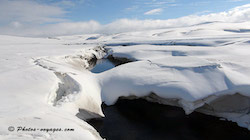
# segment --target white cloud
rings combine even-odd
[[[23,25],[22,24],[16,21],[12,22],[11,21],[10,26],[11,26],[15,28],[19,28]]]
[[[23,36],[48,36],[71,35],[75,34],[96,33],[119,33],[124,32],[144,30],[155,29],[167,28],[188,26],[201,23],[208,22],[218,21],[223,22],[239,22],[250,21],[250,3],[239,7],[237,7],[225,12],[206,14],[208,15],[192,15],[179,18],[175,19],[161,20],[148,20],[126,19],[121,19],[105,25],[101,25],[101,24],[95,21],[81,22],[63,22],[52,24],[46,24],[42,25],[36,24],[24,24],[17,20],[11,22],[5,26],[0,26],[0,34],[16,35]]]
[[[229,0],[229,2],[239,2],[244,1],[246,0]]]
[[[207,5],[211,3],[211,1],[199,1],[191,3],[188,5],[193,6],[202,6]]]
[[[134,11],[138,9],[140,7],[136,5],[133,5],[133,6],[126,8],[125,11]]]
[[[164,5],[164,6],[172,4],[176,4],[176,0],[153,0],[149,2],[145,2],[144,4],[152,7],[159,7]]]
[[[177,27],[188,26],[201,23],[217,21],[224,22],[239,22],[250,21],[250,4],[249,4],[237,7],[225,12],[206,14],[208,15],[192,15],[179,18],[175,19],[161,20],[142,20],[132,19],[134,20],[128,19],[122,19],[118,20],[106,25],[103,25],[100,32],[103,33],[115,33],[133,31],[139,30],[156,29],[166,28]]]
[[[155,15],[159,14],[164,10],[161,8],[155,8],[157,9],[153,9],[144,13],[144,15]]]
[[[64,7],[65,8],[69,8],[73,7],[77,5],[87,4],[88,3],[89,5],[90,0],[59,0],[61,1],[57,1],[53,2],[52,0],[53,3],[52,4],[56,6]],[[42,0],[41,0],[42,2],[44,1]]]
[[[36,1],[26,0],[1,0],[0,3],[0,23],[3,24],[7,24],[12,22],[17,21],[21,23],[38,24],[42,24],[50,22],[61,22],[66,20],[61,17],[67,12],[62,9],[62,8],[55,6],[47,5],[35,2]],[[11,20],[15,19],[14,20],[14,21]]]
[[[94,21],[89,21],[87,22],[66,22],[54,24],[50,24],[42,26],[32,25],[33,26],[22,25],[21,28],[14,28],[12,27],[16,25],[11,25],[0,28],[0,34],[14,35],[23,36],[54,36],[67,35],[82,34],[93,33],[97,32],[101,30],[101,26],[98,22]]]
[[[89,21],[87,22],[71,22],[61,23],[50,25],[44,27],[44,31],[43,33],[44,35],[49,34],[53,36],[54,35],[69,35],[85,33],[94,33],[99,31],[101,27],[101,26],[98,22],[94,21]]]
[[[202,11],[194,13],[193,15],[202,15],[206,14],[211,13],[211,11],[205,10],[206,11]]]
[[[56,2],[55,5],[66,7],[71,7],[75,6],[75,3],[69,0],[61,0],[63,1]]]

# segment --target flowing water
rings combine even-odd
[[[176,107],[171,106],[163,105],[156,103],[149,102],[143,99],[127,100],[129,99],[120,99],[115,105],[111,106],[102,105],[103,111],[105,115],[105,118],[99,119],[93,119],[88,121],[100,134],[104,138],[108,140],[186,140],[218,140],[250,140],[250,134],[249,130],[240,127],[235,123],[227,121],[220,120],[220,118],[215,117],[195,112],[189,115],[185,115],[183,109]]]
[[[91,69],[91,72],[96,73],[100,73],[106,71],[115,67],[117,65],[113,62],[112,62],[108,59],[101,59],[96,61],[96,65]]]

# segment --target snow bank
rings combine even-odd
[[[94,78],[89,71],[78,71],[82,67],[78,65],[80,60],[77,56],[85,50],[88,51],[92,51],[91,55],[87,52],[85,55],[92,56],[95,51],[98,54],[93,48],[97,45],[88,45],[84,46],[74,45],[69,46],[63,44],[70,43],[80,42],[79,37],[71,37],[76,39],[74,40],[63,39],[66,37],[59,37],[59,39],[23,38],[22,37],[0,36],[0,63],[1,67],[0,72],[0,92],[1,96],[0,100],[1,104],[0,111],[0,139],[89,139],[91,140],[102,139],[93,127],[89,125],[75,116],[79,112],[79,108],[84,108],[103,115],[100,107],[101,101],[99,92],[101,91],[99,87],[96,83]],[[41,129],[34,131],[27,131],[17,132],[17,127],[23,127],[35,129]],[[62,128],[61,132],[55,132],[51,131],[47,132],[39,131],[43,129],[53,129]],[[70,56],[68,55],[76,56],[76,58],[61,59],[62,56]],[[13,132],[8,130],[9,126],[13,126],[15,130]],[[72,131],[64,131],[64,129],[75,129]],[[79,82],[86,84],[83,86],[77,82]],[[64,94],[68,96],[62,96],[58,94]],[[46,58],[53,58],[50,61]]]
[[[208,25],[198,25],[194,27],[182,28],[170,31],[158,30],[146,32],[138,32],[123,34],[109,41],[113,43],[107,43],[108,54],[116,58],[127,58],[136,62],[125,64],[98,75],[100,80],[102,96],[103,101],[109,105],[114,104],[118,98],[122,96],[129,97],[143,97],[151,95],[153,93],[163,99],[159,102],[172,105],[174,104],[168,100],[175,101],[174,105],[182,107],[188,114],[195,110],[212,115],[223,117],[236,122],[241,126],[250,129],[250,119],[249,115],[250,107],[250,78],[249,74],[250,70],[249,63],[250,58],[249,47],[249,34],[246,32],[229,32],[223,28],[229,28],[227,25],[223,27],[221,22],[217,24],[213,23]],[[240,23],[233,26],[235,30],[241,25],[246,23]],[[180,35],[173,39],[173,32]],[[132,38],[135,38],[132,43]],[[145,42],[142,41],[144,37]],[[231,98],[229,101],[228,96]],[[169,101],[164,101],[166,99]]]

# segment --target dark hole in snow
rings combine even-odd
[[[124,64],[130,62],[131,62],[131,61],[125,58],[115,58],[112,56],[110,56],[106,59],[92,60],[94,61],[90,63],[93,63],[90,65],[93,65],[91,69],[90,67],[90,71],[94,73],[100,73],[111,69],[122,64]]]
[[[212,45],[209,44],[201,43],[193,41],[184,42],[176,40],[172,41],[164,41],[160,42],[162,41],[155,42],[141,43],[139,42],[135,43],[131,42],[123,43],[116,43],[104,44],[107,46],[127,46],[142,45],[149,45],[164,46],[173,46],[177,45],[190,46],[202,46],[207,47]]]
[[[104,138],[108,140],[174,140],[178,139],[207,140],[213,140],[217,139],[222,140],[222,139],[233,140],[237,139],[244,140],[244,139],[249,140],[250,138],[250,133],[247,129],[239,127],[236,123],[220,120],[220,118],[215,117],[195,112],[189,115],[185,115],[183,109],[176,107],[171,106],[163,105],[156,103],[149,102],[144,99],[137,99],[133,100],[123,99],[119,99],[115,105],[111,106],[107,106],[103,103],[102,107],[106,118],[98,119],[92,119],[88,121],[100,134]]]
[[[90,37],[85,40],[95,40],[99,38],[100,37],[92,36],[94,37]]]
[[[237,30],[231,29],[224,29],[224,31],[236,33],[245,33],[250,32],[250,29],[241,29]]]

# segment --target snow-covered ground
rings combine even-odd
[[[86,119],[103,116],[100,103],[104,102],[109,105],[114,104],[119,97],[124,96],[128,97],[135,96],[140,97],[156,95],[155,101],[165,104],[180,106],[188,114],[195,110],[205,113],[225,118],[237,122],[239,126],[250,129],[250,47],[250,22],[236,23],[229,23],[215,22],[186,27],[124,33],[109,35],[89,35],[67,36],[52,38],[32,38],[0,35],[0,104],[0,135],[1,139],[98,139],[102,139],[94,128],[81,119]],[[119,66],[107,71],[97,74],[92,73],[87,69],[90,65],[91,60],[100,59],[111,55],[116,58],[124,58],[134,61]],[[44,128],[63,128],[60,132],[47,132],[39,131]],[[17,131],[18,126],[29,128],[36,128],[36,131]],[[13,126],[16,130],[12,131],[7,130],[9,126]],[[64,131],[65,128],[71,128],[75,131]],[[79,109],[86,111],[79,113]]]

